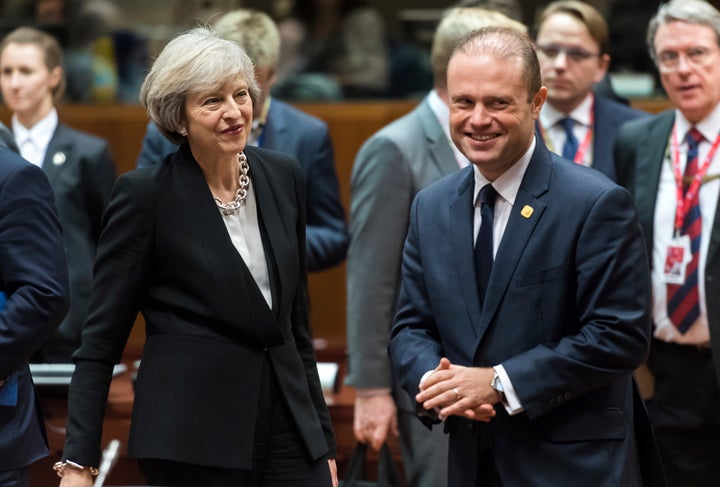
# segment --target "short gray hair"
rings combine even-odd
[[[262,94],[255,79],[253,64],[249,57],[237,43],[220,38],[216,32],[204,27],[197,27],[177,36],[166,45],[156,59],[141,88],[140,101],[147,110],[150,118],[167,138],[177,144],[184,142],[186,138],[179,132],[185,124],[185,102],[188,94],[202,91],[218,89],[238,75],[242,76],[247,83],[251,99],[255,105]]]
[[[667,3],[661,5],[652,19],[650,20],[647,33],[647,42],[650,55],[653,60],[657,63],[654,41],[658,29],[663,25],[676,21],[682,21],[690,24],[703,25],[709,27],[714,31],[717,43],[720,47],[720,13],[717,9],[707,2],[703,0],[672,0]]]
[[[514,20],[499,12],[482,8],[468,7],[452,8],[447,11],[436,29],[431,50],[431,61],[435,85],[444,89],[447,85],[446,76],[450,58],[458,42],[469,33],[480,28],[492,26],[510,28],[522,34],[527,34],[527,27],[523,24]]]
[[[251,9],[238,9],[225,14],[212,26],[221,38],[236,42],[243,48],[257,67],[276,68],[279,60],[281,40],[277,26],[269,16],[263,12]]]

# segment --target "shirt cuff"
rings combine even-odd
[[[522,405],[510,379],[502,365],[498,365],[492,368],[497,374],[502,385],[505,397],[502,402],[508,414],[512,416],[520,413],[524,411],[524,407]]]
[[[364,398],[383,395],[391,395],[391,390],[389,387],[373,388],[360,388],[356,387],[355,389],[356,397]]]

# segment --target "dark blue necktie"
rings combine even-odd
[[[481,215],[481,223],[475,244],[474,253],[476,276],[481,307],[485,298],[489,279],[493,263],[493,220],[494,206],[497,194],[491,184],[487,184],[481,190],[478,197],[480,203]]]
[[[578,149],[578,141],[574,134],[573,129],[575,123],[572,118],[563,118],[558,123],[562,126],[566,133],[566,137],[562,152],[562,156],[570,161],[574,161],[575,156]]]

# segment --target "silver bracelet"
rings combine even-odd
[[[99,472],[98,468],[93,467],[89,467],[83,466],[75,462],[68,460],[63,461],[59,461],[54,464],[52,468],[56,471],[58,476],[62,478],[64,476],[66,469],[70,469],[74,470],[79,471],[87,470],[92,476],[97,476]]]

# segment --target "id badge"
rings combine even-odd
[[[684,283],[685,279],[687,266],[692,260],[692,255],[690,247],[690,237],[687,235],[682,235],[672,239],[668,246],[663,274],[664,280],[667,284],[676,284],[680,285]]]

